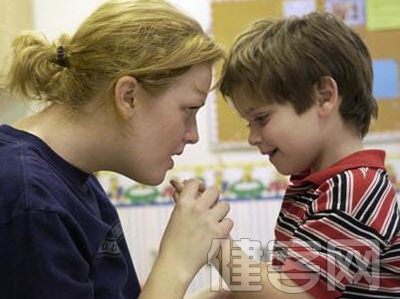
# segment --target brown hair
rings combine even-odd
[[[8,89],[29,98],[61,103],[76,107],[84,104],[95,96],[105,92],[110,95],[118,79],[125,75],[134,76],[145,89],[156,92],[166,89],[181,75],[193,65],[201,63],[213,63],[223,56],[223,51],[202,29],[198,22],[178,10],[163,0],[112,0],[103,4],[84,21],[73,36],[63,35],[56,41],[51,43],[42,35],[31,32],[24,32],[13,41],[13,59],[9,75]]]
[[[342,22],[329,13],[319,13],[315,12],[302,17],[293,17],[278,20],[264,19],[254,23],[237,37],[225,63],[223,67],[219,87],[224,97],[229,98],[235,103],[233,92],[239,87],[243,87],[259,100],[281,103],[291,103],[299,115],[314,105],[315,101],[312,96],[312,87],[326,76],[332,77],[337,83],[339,95],[343,98],[340,107],[340,113],[344,121],[359,130],[361,136],[365,136],[369,129],[371,118],[377,116],[378,105],[372,94],[372,83],[373,75],[371,57],[366,46],[360,37]]]

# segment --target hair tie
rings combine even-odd
[[[68,67],[68,63],[67,58],[65,54],[65,50],[63,46],[59,46],[57,49],[57,55],[56,62],[59,66],[64,67]]]

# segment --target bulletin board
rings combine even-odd
[[[375,142],[400,140],[400,96],[398,91],[399,79],[398,65],[400,61],[400,24],[395,24],[400,18],[392,18],[393,22],[388,22],[388,17],[384,23],[378,19],[386,17],[381,15],[388,12],[383,11],[371,16],[371,9],[382,9],[382,1],[391,2],[392,7],[387,9],[389,13],[400,13],[400,1],[396,0],[335,0],[339,2],[362,2],[365,22],[361,24],[349,24],[363,39],[367,45],[374,61],[381,62],[379,84],[392,80],[397,89],[387,96],[385,86],[377,86],[385,93],[376,95],[379,107],[379,118],[373,122],[370,132],[366,138],[366,142]],[[285,16],[284,8],[287,2],[298,2],[303,1],[305,5],[314,2],[315,10],[325,11],[327,3],[335,1],[323,0],[298,0],[294,1],[278,0],[234,0],[230,1],[222,0],[218,1],[214,0],[212,4],[212,32],[216,40],[227,50],[232,44],[235,36],[255,20],[266,17],[275,18],[281,18]],[[217,150],[224,150],[248,148],[247,142],[248,132],[246,124],[224,100],[218,91],[213,105],[212,149]],[[218,79],[221,65],[216,68],[216,75]],[[391,67],[391,73],[386,70],[382,70],[382,67]],[[368,19],[372,21],[367,23],[367,13]],[[386,23],[389,28],[384,28]]]

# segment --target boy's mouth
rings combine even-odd
[[[263,152],[262,154],[266,155],[270,157],[271,157],[279,150],[276,148],[274,149],[273,149],[267,152]]]

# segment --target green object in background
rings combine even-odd
[[[137,184],[127,189],[124,195],[131,203],[136,204],[149,204],[157,202],[157,198],[161,195],[158,189],[154,187],[147,186],[139,184]]]
[[[240,180],[231,185],[230,190],[232,193],[236,195],[238,199],[245,198],[259,198],[262,196],[262,192],[265,190],[265,186],[263,185],[261,181],[257,180]]]

